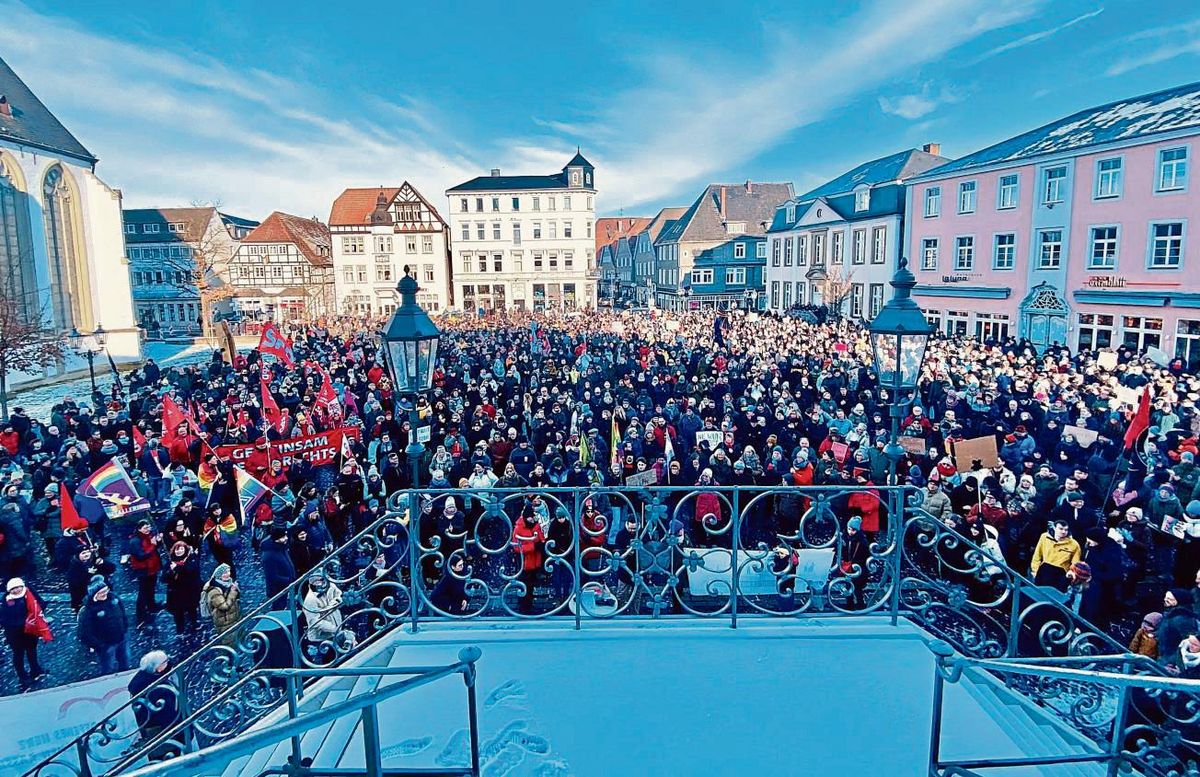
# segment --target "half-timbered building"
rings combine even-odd
[[[234,287],[233,308],[247,318],[281,322],[315,317],[333,313],[333,269],[328,226],[314,218],[310,219],[275,211],[243,238],[230,263],[230,284]]]
[[[399,303],[395,287],[407,267],[419,284],[418,301],[426,310],[435,312],[449,309],[453,304],[449,247],[449,228],[435,207],[407,181],[399,187],[348,188],[334,201],[329,218],[334,274],[334,295],[337,312],[370,315],[389,315]]]

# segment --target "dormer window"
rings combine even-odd
[[[727,234],[744,234],[746,230],[745,221],[730,221],[725,224]]]
[[[862,212],[868,210],[870,206],[870,191],[869,187],[863,186],[855,191],[854,196],[854,208],[855,212]]]
[[[790,223],[795,220],[796,208],[794,204],[789,203],[786,208],[786,221]]]

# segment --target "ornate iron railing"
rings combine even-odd
[[[252,673],[258,668],[333,668],[403,624],[416,631],[427,619],[554,619],[582,629],[590,619],[693,617],[727,620],[733,628],[745,617],[853,616],[870,613],[910,619],[970,657],[991,659],[1123,655],[1125,648],[1075,614],[1057,594],[1034,584],[921,508],[922,492],[908,487],[652,487],[646,488],[546,488],[414,491],[393,495],[386,514],[280,594],[259,607],[164,678],[34,769],[30,774],[117,774],[167,745],[184,753],[215,745],[248,728],[289,696],[283,685]],[[318,575],[341,591],[318,598],[307,589]],[[862,516],[867,532],[850,536],[846,527],[850,515]],[[522,538],[540,534],[546,541],[521,547]],[[152,718],[163,726],[139,725]]]
[[[237,759],[288,740],[292,743],[288,766],[270,765],[265,773],[289,774],[306,760],[301,748],[301,734],[348,715],[359,717],[361,725],[356,727],[363,740],[364,775],[378,777],[384,773],[378,707],[386,701],[443,678],[459,675],[463,678],[467,694],[467,750],[462,766],[408,770],[404,773],[426,777],[479,777],[481,769],[476,688],[476,663],[481,656],[479,648],[469,647],[461,650],[455,663],[442,666],[329,668],[321,669],[255,669],[244,681],[253,679],[269,684],[282,681],[290,690],[288,710],[279,720],[205,749],[160,760],[135,770],[136,777],[149,777],[153,775],[210,773],[213,768],[222,769]],[[382,679],[396,677],[401,681],[379,687],[372,684],[371,689],[315,710],[299,711],[295,703],[297,689],[308,680],[332,677]],[[178,742],[179,725],[167,733],[168,738]]]
[[[1142,656],[1085,656],[1033,659],[983,659],[959,656],[949,644],[940,641],[932,646],[937,655],[929,773],[935,777],[988,774],[993,769],[1072,763],[1103,763],[1110,777],[1133,770],[1150,777],[1200,777],[1196,756],[1196,737],[1200,729],[1200,681],[1162,676],[1156,663]],[[944,759],[941,754],[941,734],[945,683],[958,683],[966,673],[985,672],[997,678],[1085,736],[1092,743],[1081,752],[1066,752],[1015,758],[976,758]]]

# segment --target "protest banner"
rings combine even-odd
[[[54,754],[105,716],[111,714],[129,700],[127,685],[134,672],[128,671],[49,689],[0,698],[0,728],[11,733],[0,744],[0,774],[24,774],[44,759]],[[128,709],[110,721],[112,728],[105,731],[109,738],[102,742],[98,739],[89,744],[89,753],[94,758],[115,760],[128,745],[137,729],[132,709]],[[74,764],[75,748],[70,748],[63,756],[67,764]]]
[[[269,442],[269,459],[281,459],[287,467],[299,460],[307,460],[314,466],[321,466],[335,463],[342,446],[343,436],[347,436],[352,440],[358,440],[361,435],[357,427],[344,427],[320,433]],[[256,447],[254,443],[216,446],[215,451],[219,457],[230,460],[237,464],[244,464],[251,457]]]
[[[1117,366],[1118,358],[1116,353],[1106,351],[1098,354],[1097,359],[1098,366],[1106,370],[1111,370]]]
[[[709,443],[710,449],[714,450],[722,443],[724,435],[720,430],[705,430],[696,432],[696,438],[697,446],[706,441]]]
[[[1073,435],[1080,446],[1085,449],[1090,448],[1095,442],[1099,435],[1096,431],[1081,427],[1069,425],[1064,425],[1063,432],[1064,435]]]
[[[845,443],[835,442],[831,444],[830,448],[839,464],[844,464],[849,454],[849,446]]]
[[[995,438],[992,434],[986,436],[954,442],[952,448],[956,467],[960,473],[972,471],[974,467],[974,462],[978,461],[984,468],[990,468],[1000,462]]]
[[[912,437],[901,435],[897,441],[900,446],[907,454],[919,456],[924,456],[926,452],[927,447],[925,439],[921,437]]]
[[[1140,402],[1141,390],[1128,387],[1122,385],[1118,385],[1113,388],[1113,396],[1110,400],[1110,407],[1117,410],[1126,405],[1132,408],[1137,408]]]
[[[640,487],[658,484],[658,476],[657,471],[651,468],[628,476],[625,481],[626,485],[632,487]]]

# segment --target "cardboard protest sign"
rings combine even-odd
[[[307,460],[314,466],[321,466],[335,463],[342,447],[343,436],[347,436],[352,440],[358,440],[360,435],[359,430],[355,427],[344,427],[320,433],[269,442],[269,459],[281,459],[285,465],[290,465],[299,460]],[[250,458],[256,447],[254,443],[216,446],[215,450],[219,457],[232,460],[236,464],[243,464]]]
[[[697,446],[706,441],[709,443],[710,449],[714,450],[723,442],[723,433],[718,430],[706,430],[696,432]]]
[[[1090,448],[1098,438],[1098,432],[1082,427],[1067,425],[1063,429],[1064,436],[1068,434],[1073,435],[1082,448]]]
[[[925,439],[921,437],[913,437],[901,435],[897,441],[900,446],[907,454],[921,456],[925,455],[927,447]]]
[[[1127,387],[1122,385],[1118,385],[1113,387],[1114,396],[1110,400],[1110,406],[1116,410],[1125,405],[1135,408],[1139,405],[1141,391],[1137,389]]]
[[[849,448],[848,444],[835,442],[831,444],[830,448],[833,453],[836,460],[840,463],[844,463],[849,454]]]
[[[657,471],[652,468],[641,472],[630,475],[625,480],[626,485],[632,487],[640,487],[658,484],[658,476]]]
[[[1100,368],[1107,370],[1111,370],[1117,366],[1118,360],[1116,352],[1100,352],[1097,357],[1097,363]]]
[[[1170,357],[1165,351],[1160,348],[1151,346],[1147,348],[1145,352],[1146,357],[1159,367],[1166,367],[1170,361]]]
[[[954,460],[957,468],[960,473],[972,471],[974,467],[974,462],[978,461],[984,468],[990,468],[1000,462],[995,438],[992,434],[967,440],[955,441],[952,446]]]

